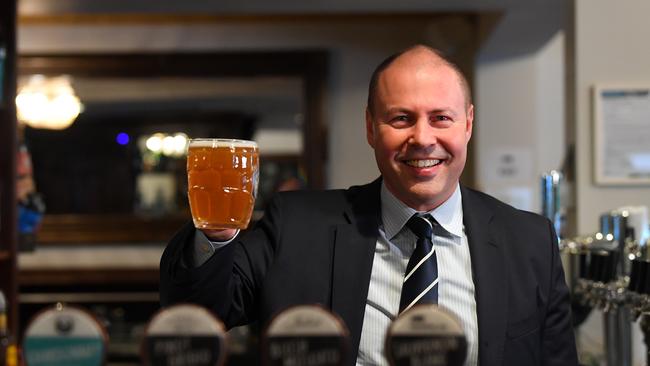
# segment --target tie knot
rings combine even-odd
[[[414,214],[409,220],[406,225],[418,238],[423,239],[425,238],[430,240],[433,230],[433,226],[438,224],[437,223],[430,214],[422,215]]]

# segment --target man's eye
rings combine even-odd
[[[390,118],[389,123],[391,125],[394,127],[399,128],[408,127],[411,123],[410,119],[408,115],[398,115]]]
[[[435,122],[442,122],[449,123],[453,122],[452,118],[448,117],[450,116],[442,115],[436,115],[432,117],[432,121]]]

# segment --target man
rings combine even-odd
[[[427,287],[406,306],[419,302],[420,297],[429,298],[459,317],[469,342],[467,365],[577,365],[577,359],[570,317],[569,300],[552,225],[540,216],[516,210],[488,196],[458,185],[473,127],[473,111],[468,84],[458,69],[433,49],[417,45],[384,61],[374,73],[370,85],[366,117],[367,141],[374,150],[381,178],[367,185],[325,192],[296,192],[279,194],[270,204],[262,221],[241,238],[231,231],[198,232],[189,224],[168,245],[161,261],[161,300],[163,305],[184,301],[198,302],[212,309],[230,327],[255,321],[265,324],[273,314],[293,304],[321,303],[343,318],[350,331],[353,352],[346,364],[369,365],[386,364],[382,349],[386,328],[404,307],[405,290],[415,269],[408,261],[424,239],[411,226],[412,216],[430,215],[427,221],[435,233],[425,238],[434,248],[421,263],[436,263]],[[207,241],[205,235],[212,240],[207,256],[198,251]]]

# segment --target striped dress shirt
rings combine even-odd
[[[387,329],[398,313],[404,273],[410,257],[415,247],[416,237],[404,224],[417,212],[394,197],[382,183],[381,196],[382,221],[375,250],[368,296],[366,304],[358,356],[356,364],[360,366],[375,365],[388,365],[383,353],[385,337]],[[439,294],[438,305],[453,314],[460,321],[468,342],[468,353],[465,365],[476,366],[478,361],[478,335],[474,284],[472,278],[471,261],[467,238],[464,231],[461,190],[458,185],[455,191],[449,199],[430,213],[445,230],[447,235],[435,235],[432,241],[437,254],[439,282]]]

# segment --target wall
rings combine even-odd
[[[596,186],[593,179],[593,150],[592,137],[593,131],[591,89],[594,84],[603,83],[609,84],[650,86],[650,48],[646,47],[650,33],[647,26],[647,16],[650,12],[650,2],[643,0],[630,0],[615,2],[603,0],[575,0],[574,35],[575,53],[572,58],[575,75],[572,81],[575,88],[575,120],[571,122],[576,145],[576,192],[577,232],[583,234],[593,233],[598,230],[598,216],[611,209],[629,204],[650,206],[650,186],[629,187],[619,186]],[[595,352],[603,352],[601,312],[592,315],[581,331],[581,341],[583,348]],[[634,365],[644,365],[646,356],[641,334],[637,322],[632,325],[634,332]]]
[[[542,172],[560,168],[565,154],[564,119],[564,34],[559,29],[563,13],[560,7],[544,18],[549,22],[542,26],[529,19],[529,12],[507,14],[482,47],[477,61],[475,90],[477,107],[475,127],[475,148],[474,155],[478,166],[477,182],[479,188],[519,208],[541,213],[541,201],[540,176]],[[549,28],[548,23],[556,24],[555,28]],[[521,34],[526,34],[528,38],[522,39]]]
[[[606,187],[594,185],[592,165],[593,159],[591,104],[591,87],[596,83],[650,86],[650,48],[646,47],[650,33],[647,26],[647,16],[650,12],[650,2],[643,0],[630,0],[614,3],[603,0],[579,0],[574,2],[576,7],[575,26],[575,70],[576,102],[575,129],[577,149],[577,180],[577,207],[578,231],[582,233],[595,232],[598,228],[598,215],[616,207],[630,204],[650,206],[650,186],[627,187],[617,186]]]

